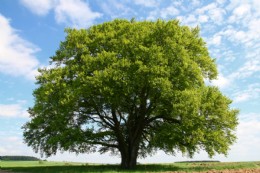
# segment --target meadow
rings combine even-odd
[[[64,162],[35,161],[0,161],[0,172],[4,171],[28,173],[87,173],[91,172],[96,173],[94,172],[113,173],[118,172],[131,173],[158,172],[206,172],[210,173],[211,172],[215,173],[218,172],[226,172],[230,173],[239,172],[260,172],[260,162],[199,162],[186,162],[182,163],[162,164],[144,164],[138,165],[135,170],[123,170],[117,165],[93,164],[84,163]]]

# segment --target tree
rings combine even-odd
[[[0,156],[0,162],[1,160],[6,161],[39,161],[41,160],[37,158],[32,156]]]
[[[154,22],[150,21],[139,21],[115,20],[84,29],[66,29],[67,35],[65,41],[61,42],[60,47],[51,59],[51,67],[39,69],[40,74],[37,79],[38,88],[34,90],[35,104],[28,110],[32,119],[23,126],[25,142],[35,150],[47,156],[56,154],[57,150],[82,153],[99,151],[101,153],[110,152],[121,155],[121,166],[126,169],[135,168],[138,157],[144,157],[159,150],[172,154],[179,151],[192,157],[196,151],[203,149],[211,156],[217,153],[227,154],[229,147],[236,139],[234,131],[238,123],[237,118],[238,111],[230,108],[231,100],[222,94],[218,88],[206,85],[204,79],[211,80],[217,78],[217,71],[215,61],[210,57],[205,43],[199,35],[199,29],[186,26],[181,26],[177,20],[165,21],[159,20]]]

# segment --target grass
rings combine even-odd
[[[24,167],[35,167],[52,166],[60,166],[69,165],[67,164],[72,165],[82,165],[82,163],[66,162],[55,162],[39,161],[0,161],[0,167],[3,168],[7,168]]]
[[[156,172],[164,172],[171,171],[196,172],[212,170],[235,169],[258,168],[260,168],[260,162],[233,162],[227,163],[223,162],[200,162],[184,163],[162,164],[150,164],[138,165],[135,170],[123,170],[117,165],[112,165],[90,164],[79,163],[63,162],[59,162],[25,161],[21,161],[17,162],[13,161],[2,161],[0,164],[0,169],[7,170],[15,172],[32,173],[88,173],[90,172],[95,173],[99,172],[108,173],[122,172],[127,173],[133,173]]]

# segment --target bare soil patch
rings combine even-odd
[[[0,170],[0,173],[11,173],[13,172],[2,170]]]
[[[260,169],[239,169],[237,170],[212,170],[201,172],[190,172],[193,173],[260,173]],[[178,172],[174,171],[176,172],[162,172],[165,173],[188,173],[186,172]]]

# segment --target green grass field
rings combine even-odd
[[[108,173],[123,172],[127,173],[128,172],[136,173],[153,172],[170,172],[174,171],[183,172],[197,172],[213,170],[239,169],[256,168],[260,168],[260,162],[232,162],[228,163],[220,162],[204,162],[184,163],[162,164],[150,164],[138,165],[136,170],[125,171],[120,169],[118,165],[112,165],[90,164],[79,163],[59,162],[25,161],[0,161],[0,170],[6,170],[14,172],[33,173],[78,173],[101,172]]]

